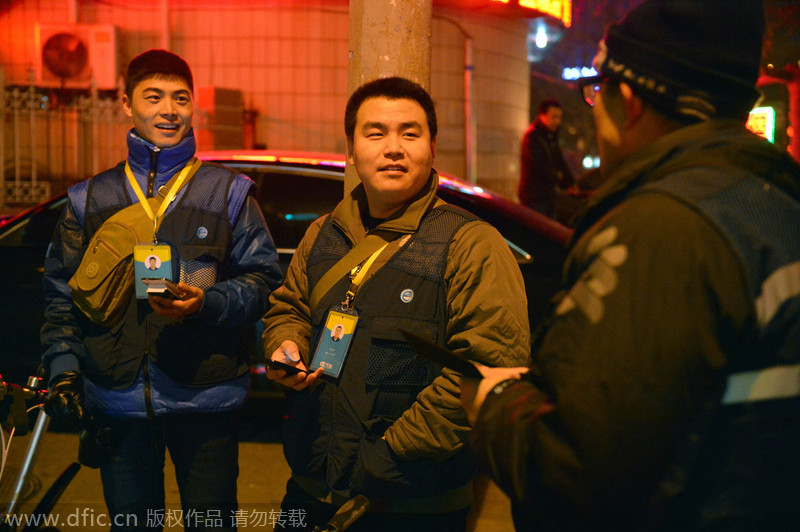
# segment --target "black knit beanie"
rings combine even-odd
[[[755,86],[758,77],[764,29],[764,12],[761,0],[647,0],[628,13],[620,22],[609,27],[604,40],[607,48],[607,57],[600,67],[601,72],[615,79],[626,82],[643,99],[668,116],[684,122],[693,122],[718,118],[745,118],[759,96]]]

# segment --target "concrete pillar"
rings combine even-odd
[[[431,36],[432,0],[349,0],[349,46],[348,95],[364,83],[378,78],[399,75],[416,82],[430,91],[431,63]],[[347,193],[359,183],[354,169],[347,166],[345,174],[345,192]]]

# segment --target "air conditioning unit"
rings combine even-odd
[[[118,58],[116,28],[112,25],[66,24],[37,24],[35,40],[36,51],[35,72],[37,85],[44,87],[89,88],[93,77],[99,90],[117,88],[118,78]]]

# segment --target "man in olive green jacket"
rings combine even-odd
[[[411,350],[400,331],[409,330],[475,361],[490,365],[515,365],[528,359],[529,337],[525,292],[520,272],[503,237],[488,224],[436,197],[438,177],[432,166],[435,151],[436,117],[429,95],[418,85],[402,78],[386,78],[366,84],[351,96],[345,116],[349,160],[362,182],[329,215],[312,224],[297,250],[283,286],[272,295],[272,307],[264,319],[266,356],[309,371],[291,376],[280,370],[268,370],[268,376],[294,390],[288,392],[289,414],[284,423],[284,451],[292,471],[283,507],[306,510],[308,526],[324,523],[342,502],[359,493],[371,499],[371,511],[356,524],[366,530],[464,530],[475,466],[467,445],[470,429],[458,400],[459,374],[436,365]],[[322,296],[313,292],[327,272],[369,235],[381,235],[388,244],[374,252],[374,262],[360,263],[363,279],[343,274]],[[359,317],[354,327],[345,324],[345,335],[335,346],[350,343],[339,374],[320,366],[323,350],[340,318],[353,308]]]

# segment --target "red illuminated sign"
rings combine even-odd
[[[561,20],[565,27],[570,27],[572,20],[571,0],[492,0],[492,2],[512,5],[517,4],[519,7],[538,11],[545,15],[549,15],[559,20]]]
[[[570,27],[572,20],[571,0],[519,0],[520,7],[534,9],[551,16],[562,21],[565,27]]]

